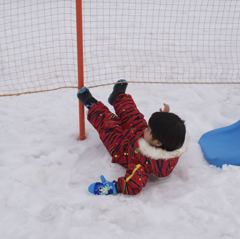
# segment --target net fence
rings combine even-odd
[[[124,78],[131,82],[155,83],[240,83],[240,1],[236,0],[144,0],[83,0],[83,34],[84,56],[84,80],[86,86],[93,87],[112,83],[119,79]],[[75,0],[1,0],[0,8],[0,95],[11,95],[29,92],[36,92],[71,87],[77,87],[77,58]]]
[[[1,0],[0,3],[0,95],[6,95],[17,94],[50,90],[65,87],[76,87],[77,76],[76,65],[76,41],[75,18],[75,1],[31,0]]]

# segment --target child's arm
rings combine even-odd
[[[160,108],[160,112],[170,112],[170,106],[168,104],[164,103],[163,102],[163,106],[164,107]]]
[[[148,177],[142,165],[138,164],[136,165],[132,164],[128,166],[128,168],[125,177],[122,177],[118,178],[117,184],[118,192],[121,193],[131,195],[135,195],[139,193],[147,183]]]
[[[140,164],[136,165],[133,164],[128,167],[125,177],[122,177],[118,178],[117,182],[115,181],[107,181],[103,176],[99,177],[101,178],[101,182],[99,182],[93,183],[89,186],[88,191],[96,195],[107,195],[121,193],[131,195],[135,195],[139,193],[146,184],[147,182],[148,177],[144,169]]]

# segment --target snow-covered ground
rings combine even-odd
[[[80,142],[78,138],[78,104],[75,90],[60,90],[55,92],[0,98],[0,239],[167,239],[240,239],[240,167],[226,166],[221,169],[208,165],[202,155],[198,142],[201,135],[206,131],[231,124],[238,120],[240,115],[240,85],[171,85],[149,84],[129,84],[128,90],[134,97],[139,108],[148,119],[152,113],[160,108],[163,102],[169,103],[172,111],[180,115],[186,122],[188,133],[188,147],[171,176],[163,179],[152,178],[142,192],[136,196],[92,196],[87,190],[89,184],[98,180],[101,174],[111,181],[125,174],[124,169],[111,163],[111,159],[94,129],[86,122],[87,140]],[[162,0],[160,4],[154,0],[131,1],[127,0],[83,0],[85,82],[87,86],[110,83],[121,78],[125,78],[130,81],[198,82],[239,82],[240,37],[239,30],[239,1],[205,0],[194,1],[184,0]],[[76,50],[75,1],[44,0],[38,1],[3,0],[0,4],[0,94],[52,89],[69,86],[76,87],[77,71]],[[106,102],[112,86],[91,89],[95,97]]]
[[[46,93],[7,98],[1,98],[0,105],[0,238],[9,239],[92,239],[124,238],[135,239],[140,238],[153,239],[157,238],[174,239],[199,239],[240,238],[240,207],[239,203],[240,193],[240,167],[226,166],[221,170],[207,164],[202,155],[198,143],[199,137],[208,130],[227,125],[239,120],[240,110],[240,102],[239,97],[240,85],[180,85],[130,84],[128,90],[134,97],[139,108],[148,119],[152,112],[158,110],[163,102],[169,103],[172,111],[180,115],[186,122],[189,137],[188,147],[181,160],[170,177],[163,179],[152,178],[142,192],[136,196],[95,196],[88,193],[87,188],[89,184],[99,179],[100,174],[104,174],[106,178],[112,180],[124,174],[124,169],[117,165],[112,164],[110,157],[98,137],[94,129],[87,123],[87,140],[81,142],[77,140],[78,132],[78,117],[76,91],[72,90],[62,90],[50,93]],[[93,93],[97,98],[106,102],[111,86],[91,89]]]

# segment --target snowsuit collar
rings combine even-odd
[[[172,151],[167,151],[163,149],[154,147],[155,146],[151,146],[144,138],[140,138],[138,141],[139,150],[141,154],[147,157],[149,157],[156,160],[161,159],[165,160],[173,158],[180,157],[181,155],[184,151],[184,147],[182,147],[176,150]]]

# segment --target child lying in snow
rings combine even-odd
[[[186,131],[184,123],[177,115],[169,112],[169,106],[165,104],[163,109],[158,112],[153,113],[148,123],[144,120],[144,116],[138,110],[131,96],[125,93],[128,83],[124,80],[119,80],[114,86],[113,91],[109,97],[108,101],[114,107],[116,114],[111,113],[105,105],[94,98],[86,87],[81,88],[78,93],[79,100],[89,109],[88,114],[88,120],[99,133],[100,138],[112,157],[112,162],[122,165],[126,170],[126,175],[117,179],[117,181],[109,182],[101,175],[101,182],[92,183],[89,187],[89,192],[99,195],[104,195],[121,193],[125,194],[134,195],[140,192],[147,182],[149,175],[153,174],[158,177],[164,177],[169,175],[176,165],[183,151],[183,146]]]

